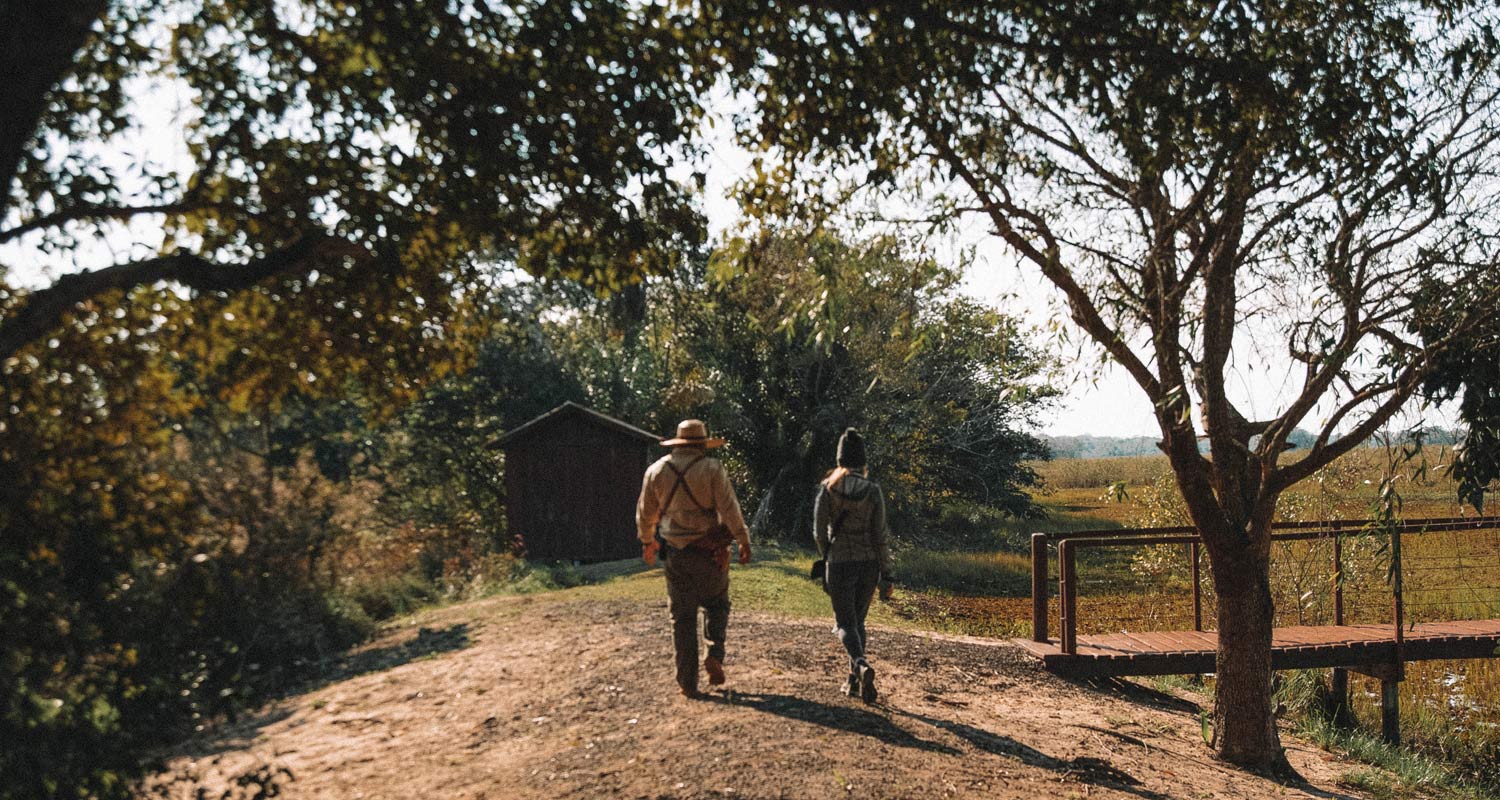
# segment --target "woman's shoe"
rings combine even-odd
[[[877,696],[877,691],[875,685],[875,670],[862,658],[858,663],[859,693],[860,698],[866,703],[875,703]]]

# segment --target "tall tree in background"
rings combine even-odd
[[[746,192],[746,207],[769,219],[826,214],[828,203],[895,196],[921,219],[944,223],[974,216],[1057,288],[1077,327],[1127,372],[1151,402],[1179,488],[1210,555],[1219,604],[1213,745],[1224,759],[1247,765],[1284,767],[1271,701],[1270,523],[1279,495],[1363,441],[1405,407],[1437,363],[1495,309],[1500,223],[1494,177],[1500,167],[1500,82],[1495,65],[1497,10],[1489,3],[1380,1],[1348,7],[1316,2],[995,4],[934,2],[824,5],[795,11],[754,2],[726,4],[714,12],[737,85],[759,102],[740,133],[764,155]],[[1260,348],[1298,364],[1289,401],[1256,417],[1229,392],[1234,365]],[[1304,422],[1319,433],[1302,458],[1282,457],[1289,435]]]
[[[437,510],[440,516],[472,512],[484,480],[452,468],[484,454],[483,441],[570,399],[651,430],[668,431],[683,417],[702,417],[731,444],[723,453],[758,534],[801,544],[809,542],[815,482],[832,466],[837,436],[850,424],[869,430],[875,475],[884,483],[898,536],[959,544],[938,518],[945,512],[1022,516],[1036,512],[1027,491],[1037,480],[1026,462],[1047,456],[1045,444],[1027,432],[1055,392],[1047,383],[1051,363],[1031,347],[1014,319],[957,292],[961,272],[912,253],[893,238],[848,242],[827,233],[803,233],[756,243],[733,239],[704,261],[644,284],[637,299],[599,298],[566,286],[520,283],[508,294],[510,306],[472,369],[435,387],[393,426],[410,445],[403,484],[450,487],[436,494],[462,500]],[[486,522],[503,524],[491,510]]]
[[[1025,491],[1037,481],[1025,461],[1047,457],[1046,445],[1025,432],[1055,392],[1045,381],[1048,362],[1029,347],[1014,319],[957,293],[961,272],[909,251],[891,237],[849,243],[825,232],[786,233],[761,241],[733,240],[710,260],[707,290],[678,317],[691,348],[697,381],[717,388],[710,413],[738,447],[758,502],[752,523],[759,532],[803,542],[810,538],[812,487],[832,465],[837,438],[847,425],[863,427],[872,448],[872,467],[898,517],[898,533],[910,536],[938,534],[925,529],[944,505],[960,500],[1020,517],[1036,511]]]

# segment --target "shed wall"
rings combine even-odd
[[[522,535],[529,557],[534,559],[594,561],[629,558],[640,554],[634,523],[634,507],[652,445],[635,438],[575,418],[563,419],[511,444],[507,449],[506,472],[508,519],[512,534]]]

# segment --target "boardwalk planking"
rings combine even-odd
[[[1187,674],[1212,671],[1218,639],[1213,632],[1167,631],[1163,632],[1125,632],[1077,637],[1076,654],[1063,654],[1055,638],[1043,643],[1023,638],[1012,641],[1037,658],[1051,671],[1081,676]],[[1368,666],[1395,662],[1398,656],[1390,625],[1348,625],[1344,626],[1297,626],[1276,628],[1273,633],[1272,659],[1274,669]],[[1399,657],[1403,661],[1488,657],[1500,657],[1500,619],[1421,623],[1407,627]]]

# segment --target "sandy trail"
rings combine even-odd
[[[152,784],[152,797],[255,797],[255,776],[269,777],[281,797],[296,798],[767,798],[1089,797],[1120,798],[1361,797],[1335,786],[1347,763],[1288,738],[1290,761],[1310,783],[1292,788],[1213,762],[1203,744],[1195,706],[1144,690],[1098,691],[1041,673],[1013,647],[996,643],[877,629],[870,634],[883,697],[871,707],[838,692],[845,660],[826,623],[736,612],[731,621],[727,687],[700,701],[680,698],[671,679],[670,635],[665,600],[643,604],[521,597],[494,599],[435,611],[349,656],[340,680],[272,705],[255,716],[185,745]]]

